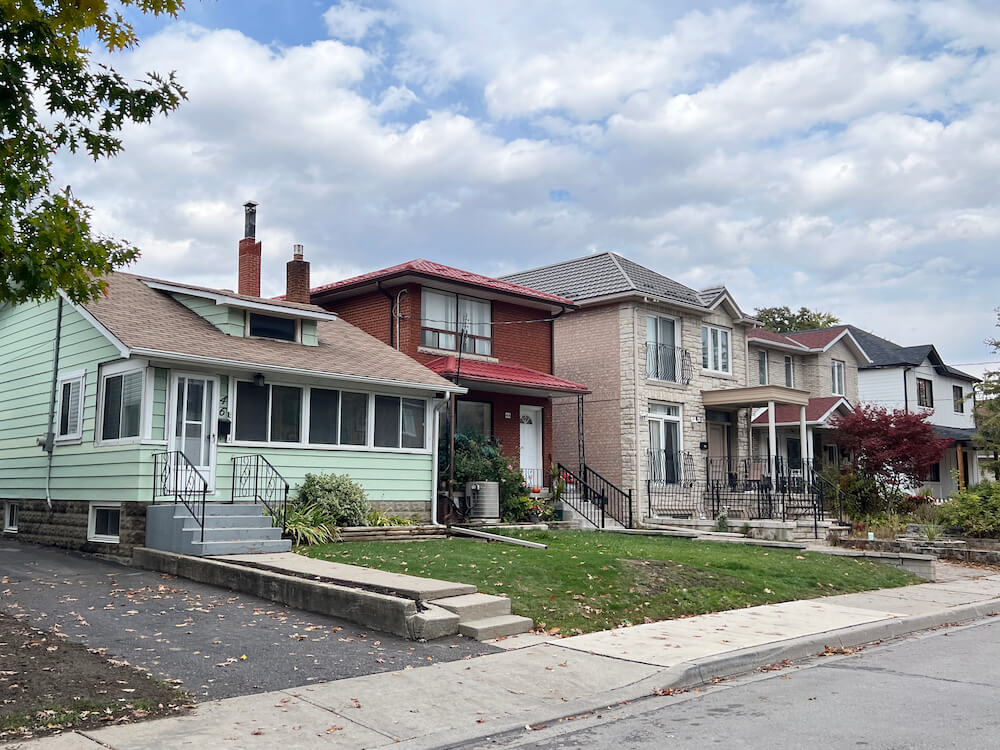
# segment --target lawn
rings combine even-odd
[[[905,585],[918,581],[914,576],[891,567],[858,559],[792,550],[661,537],[647,537],[576,531],[520,532],[520,537],[550,545],[546,550],[456,538],[415,542],[359,542],[326,544],[296,550],[311,557],[472,584],[482,592],[509,596],[514,613],[529,617],[548,630],[568,635],[627,625],[762,604]]]

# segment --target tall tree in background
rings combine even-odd
[[[975,418],[977,430],[974,440],[977,446],[993,457],[984,463],[984,468],[988,471],[992,471],[995,479],[1000,480],[1000,371],[987,371],[976,390]],[[993,353],[1000,353],[1000,339],[990,338],[985,342],[993,349]],[[997,326],[1000,327],[1000,309],[997,310],[998,320]]]
[[[830,313],[814,311],[802,306],[797,312],[792,312],[788,306],[776,307],[756,308],[756,317],[764,328],[779,333],[789,333],[833,326],[840,323],[840,319]]]
[[[111,53],[134,47],[138,41],[133,29],[115,8],[132,6],[147,14],[175,16],[184,7],[181,0],[0,0],[0,242],[0,303],[53,298],[61,288],[74,303],[91,299],[103,291],[100,276],[137,258],[139,250],[127,242],[97,233],[90,227],[90,209],[67,188],[53,186],[52,159],[59,150],[84,151],[95,160],[115,156],[123,148],[118,133],[129,122],[147,123],[158,113],[167,114],[178,106],[186,94],[172,74],[147,73],[145,80],[129,82],[109,66],[94,63],[83,39],[88,37]]]

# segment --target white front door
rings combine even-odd
[[[214,491],[216,459],[216,419],[218,385],[217,378],[174,373],[171,388],[170,421],[168,432],[169,450],[181,452],[206,480],[210,492]]]
[[[527,482],[536,487],[541,487],[543,482],[542,469],[542,408],[535,406],[522,406],[520,408],[520,462],[521,468]]]

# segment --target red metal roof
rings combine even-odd
[[[760,339],[798,348],[804,348],[803,344],[795,340],[784,334],[777,333],[763,328],[758,327],[750,330],[747,335],[751,339]]]
[[[459,373],[460,378],[491,383],[514,385],[542,390],[582,393],[590,392],[587,387],[578,383],[515,364],[505,364],[463,359],[461,363],[460,374],[457,357],[447,356],[430,361],[425,366],[441,376],[454,376]]]
[[[822,349],[828,345],[845,331],[847,326],[838,327],[811,331],[792,333],[788,334],[789,338],[811,349]]]
[[[534,289],[511,282],[485,276],[423,259],[416,259],[404,263],[310,289],[312,294],[335,291],[390,277],[414,273],[491,290],[563,305],[574,305],[573,301],[567,298]]]
[[[810,399],[806,408],[806,422],[817,422],[833,407],[839,402],[842,401],[849,406],[848,402],[841,396],[831,396],[827,397],[818,397]],[[775,424],[798,424],[800,416],[800,407],[793,405],[784,405],[775,407]],[[754,425],[767,425],[769,420],[766,410],[752,421]]]

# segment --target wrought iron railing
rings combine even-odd
[[[208,482],[181,451],[159,452],[153,455],[154,469],[153,502],[162,497],[172,497],[174,503],[182,503],[187,509],[200,527],[200,541],[204,542],[205,518],[205,507],[208,489]]]
[[[622,490],[596,472],[585,466],[580,474],[574,472],[563,465],[558,463],[557,469],[566,486],[561,499],[568,504],[581,516],[598,528],[605,528],[609,517],[626,527],[632,527],[632,490]]]
[[[646,374],[648,378],[670,382],[687,384],[690,380],[691,363],[689,353],[682,348],[671,346],[646,343]]]
[[[650,451],[649,456],[647,487],[648,515],[694,518],[717,518],[724,510],[730,518],[786,520],[805,518],[822,519],[824,512],[823,501],[824,489],[810,459],[790,461],[782,457],[740,457],[734,456],[706,458],[701,466],[690,454]]]
[[[232,457],[233,468],[232,481],[232,499],[252,499],[254,503],[262,503],[272,517],[280,523],[283,534],[287,529],[287,503],[290,485],[265,457],[259,454]]]

